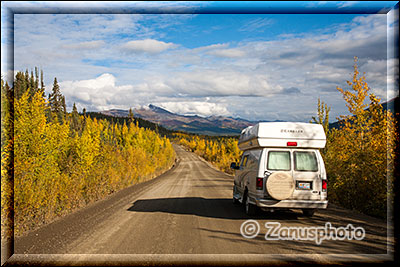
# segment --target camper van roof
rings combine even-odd
[[[326,137],[322,125],[318,124],[295,122],[260,122],[253,126],[249,126],[242,131],[239,140],[239,149],[244,150],[259,147],[286,147],[290,142],[290,146],[294,146],[308,148],[324,148],[326,141]]]

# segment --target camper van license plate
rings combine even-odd
[[[308,182],[299,182],[298,185],[298,189],[308,190],[312,189],[310,187],[310,183]]]

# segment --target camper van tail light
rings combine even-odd
[[[258,190],[262,190],[263,188],[263,178],[261,177],[257,177],[256,180],[256,189]]]
[[[327,180],[322,180],[322,191],[325,192],[327,191]]]
[[[297,146],[297,142],[287,142],[287,146]]]

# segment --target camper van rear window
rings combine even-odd
[[[290,161],[290,152],[288,151],[269,151],[268,156],[267,168],[268,170],[287,171],[291,170]]]
[[[316,156],[314,152],[310,152],[296,151],[294,152],[295,170],[298,171],[307,171],[314,172],[318,171],[318,166]]]

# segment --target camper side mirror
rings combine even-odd
[[[233,162],[232,162],[230,166],[230,168],[235,170],[239,169],[239,166],[235,164],[237,163]]]

